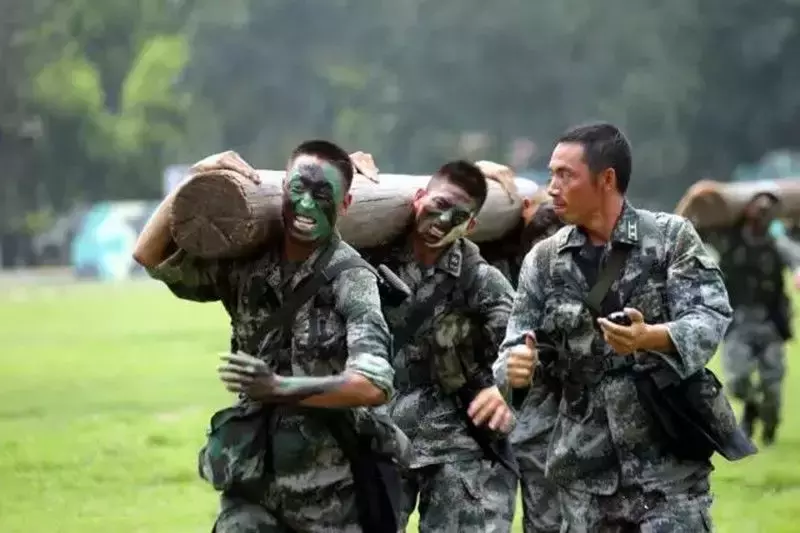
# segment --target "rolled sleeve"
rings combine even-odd
[[[705,366],[715,353],[732,319],[732,312],[722,274],[716,262],[711,258],[694,228],[686,220],[681,220],[675,233],[667,271],[667,300],[671,321],[666,324],[670,338],[676,349],[677,356],[663,355],[664,360],[683,378],[688,377]]]
[[[337,277],[334,286],[336,294],[337,310],[346,322],[348,355],[346,363],[346,370],[360,374],[381,390],[389,400],[394,395],[394,371],[390,359],[391,335],[387,324],[381,310],[381,304],[376,277],[366,269],[356,268],[347,271]]]
[[[507,363],[509,354],[512,347],[524,344],[527,335],[535,335],[535,330],[540,326],[543,298],[541,280],[541,275],[537,266],[544,257],[542,243],[535,245],[525,257],[522,264],[519,277],[517,291],[513,301],[504,337],[499,350],[499,355],[493,366],[493,370],[495,382],[505,394],[510,394],[510,389],[507,377]]]
[[[475,291],[471,291],[468,302],[470,308],[476,310],[481,317],[486,341],[484,350],[479,360],[480,368],[477,379],[482,388],[491,386],[495,383],[492,365],[497,360],[499,348],[506,330],[513,303],[513,289],[508,281],[498,269],[486,263],[481,263],[477,268]]]

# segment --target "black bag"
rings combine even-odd
[[[651,372],[637,377],[636,386],[640,399],[655,423],[659,439],[676,457],[686,460],[708,460],[715,451],[729,461],[736,461],[757,453],[757,448],[738,425],[735,414],[723,391],[723,386],[711,370],[704,368],[682,381],[671,369]]]

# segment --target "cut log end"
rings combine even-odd
[[[242,256],[252,251],[253,247],[266,241],[275,222],[276,208],[280,202],[280,189],[272,184],[257,185],[233,172],[225,171],[214,171],[196,176],[185,184],[175,199],[171,215],[171,231],[177,245],[192,255],[204,258],[218,258]]]

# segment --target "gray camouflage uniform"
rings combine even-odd
[[[178,297],[201,302],[221,300],[232,319],[232,348],[264,344],[260,354],[280,375],[309,376],[330,376],[346,370],[363,375],[388,395],[392,396],[394,372],[388,360],[390,334],[380,308],[380,300],[375,276],[361,267],[345,271],[300,308],[291,327],[291,339],[284,339],[280,331],[269,332],[265,339],[254,338],[261,323],[282,305],[284,289],[295,287],[314,272],[314,262],[320,254],[319,249],[306,261],[291,269],[282,258],[280,246],[266,249],[260,258],[250,261],[205,261],[192,258],[180,251],[149,272],[152,277],[164,281]],[[277,407],[273,440],[274,475],[264,482],[262,501],[252,502],[224,492],[221,498],[221,512],[215,526],[216,533],[322,532],[326,531],[359,532],[350,465],[324,424],[313,417],[314,408]],[[394,449],[399,456],[408,452],[408,442],[402,434],[388,432],[380,446]],[[357,408],[352,410],[359,431],[372,423],[371,409]],[[357,254],[350,246],[340,241],[331,259],[332,264]]]
[[[707,252],[691,224],[680,216],[636,210],[626,204],[608,246],[594,248],[580,229],[568,225],[534,247],[524,260],[518,290],[506,336],[495,369],[497,382],[505,385],[508,348],[524,343],[525,334],[538,332],[564,343],[557,365],[562,371],[557,377],[562,396],[546,459],[546,477],[559,485],[563,516],[562,533],[608,531],[687,532],[711,531],[709,481],[710,461],[680,461],[656,439],[650,417],[639,400],[634,380],[635,372],[665,364],[685,378],[705,366],[716,350],[731,319],[732,312],[719,268]],[[640,352],[633,356],[635,365],[616,373],[604,370],[604,360],[615,354],[604,341],[584,300],[594,281],[587,278],[580,266],[592,252],[606,258],[612,245],[630,247],[630,252],[621,276],[613,285],[606,300],[618,311],[623,305],[640,309],[648,323],[665,323],[676,348],[675,354]],[[522,420],[538,414],[525,410],[519,415]],[[648,275],[641,275],[646,264],[651,264]]]
[[[784,235],[773,237],[769,233],[755,234],[740,222],[729,230],[710,233],[703,235],[719,255],[734,313],[734,319],[723,344],[722,359],[726,382],[734,396],[744,402],[744,414],[742,422],[749,436],[752,432],[755,419],[760,418],[764,425],[764,441],[771,444],[780,420],[782,384],[785,373],[785,343],[788,339],[788,327],[791,323],[790,302],[785,292],[784,275],[786,268],[797,269],[800,265],[800,247]],[[757,368],[761,386],[757,389],[752,386],[751,377]]]
[[[406,345],[397,351],[394,362],[397,392],[389,406],[391,417],[414,444],[411,468],[404,480],[405,501],[400,526],[403,532],[419,496],[419,532],[483,533],[489,530],[484,506],[487,496],[485,483],[492,469],[475,440],[468,435],[462,413],[434,375],[446,376],[457,381],[464,374],[457,359],[462,358],[483,388],[494,385],[491,364],[496,360],[511,307],[513,291],[509,283],[497,269],[482,261],[473,274],[473,284],[464,292],[457,287],[439,303]],[[409,286],[414,296],[398,307],[384,307],[384,313],[393,331],[400,329],[408,318],[408,311],[416,302],[430,297],[437,285],[452,277],[464,276],[465,254],[468,248],[478,254],[477,246],[461,238],[448,248],[433,267],[427,268],[418,264],[406,242],[395,243],[380,255],[387,265]]]
[[[510,438],[520,470],[520,479],[501,465],[496,466],[487,484],[488,490],[487,510],[493,517],[493,532],[511,533],[517,498],[517,484],[521,487],[523,515],[523,533],[558,533],[561,525],[561,514],[557,487],[544,476],[548,444],[558,409],[557,400],[552,392],[540,382],[527,391],[519,411],[530,416],[520,417]],[[563,224],[554,217],[549,217],[546,227],[540,229],[534,242],[525,243],[523,252],[518,253],[522,245],[517,244],[504,250],[480,246],[487,260],[507,277],[515,289],[518,285],[518,277],[523,259],[533,244],[554,234]],[[543,209],[551,209],[550,203],[542,205]]]

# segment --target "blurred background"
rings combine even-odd
[[[291,148],[304,138],[330,138],[350,151],[370,152],[383,172],[428,174],[452,158],[489,159],[512,166],[522,176],[543,185],[554,138],[572,124],[603,119],[621,126],[633,144],[635,170],[629,196],[636,206],[672,211],[690,186],[703,177],[725,182],[800,178],[800,0],[383,0],[0,0],[0,532],[115,533],[190,533],[210,531],[217,509],[216,493],[196,476],[196,458],[212,413],[231,400],[216,378],[216,354],[228,348],[229,320],[221,306],[180,302],[158,283],[147,281],[130,257],[135,238],[159,200],[181,179],[190,164],[212,153],[232,148],[259,169],[281,169]],[[794,533],[800,516],[800,380],[788,370],[784,422],[777,444],[738,464],[715,460],[713,515],[721,533]],[[794,342],[788,349],[789,366],[799,353]],[[74,283],[79,279],[116,283]]]
[[[332,138],[349,150],[371,152],[382,171],[423,174],[452,157],[488,158],[511,165],[522,175],[542,184],[553,138],[570,125],[598,118],[621,125],[633,143],[635,160],[631,197],[638,206],[671,210],[689,185],[703,176],[721,181],[800,176],[800,3],[796,0],[608,0],[602,3],[583,0],[395,0],[382,2],[361,0],[0,0],[0,261],[4,270],[43,265],[68,267],[80,276],[116,279],[137,273],[128,254],[134,238],[156,203],[190,164],[211,152],[234,149],[259,168],[282,168],[287,153],[298,141],[311,137]]]

